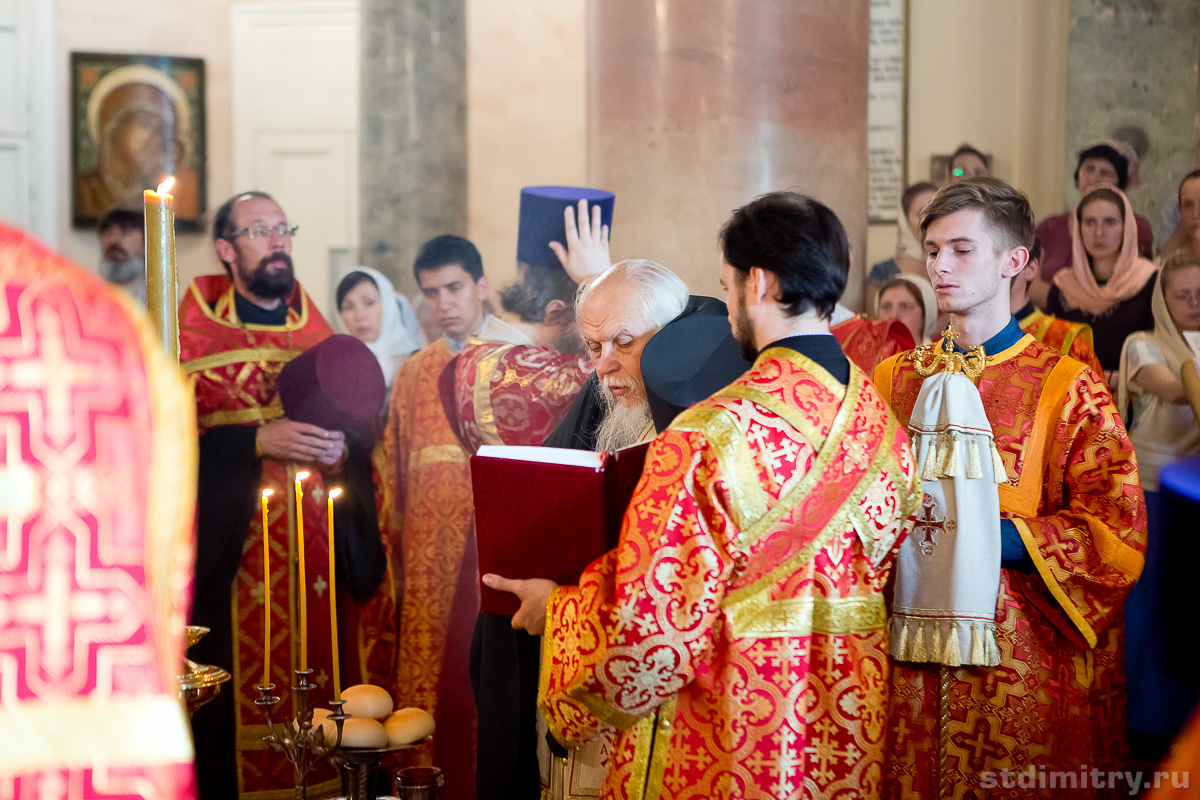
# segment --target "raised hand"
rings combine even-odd
[[[556,241],[549,244],[567,273],[577,283],[581,283],[611,267],[609,247],[609,227],[601,224],[601,209],[599,205],[593,205],[589,222],[588,205],[586,199],[581,199],[578,204],[578,217],[579,223],[577,227],[575,208],[568,206],[564,212],[567,244],[565,248]]]

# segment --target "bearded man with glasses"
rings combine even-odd
[[[212,630],[189,654],[201,662],[223,667],[233,675],[232,684],[193,716],[200,798],[227,798],[290,789],[293,775],[286,762],[261,746],[262,711],[254,705],[264,666],[263,605],[269,600],[272,611],[271,680],[284,708],[290,708],[292,656],[300,642],[293,610],[302,590],[308,592],[310,668],[319,687],[332,674],[331,649],[320,633],[330,631],[326,591],[329,583],[324,480],[341,469],[348,453],[344,433],[286,419],[276,392],[276,379],[285,364],[333,333],[294,276],[291,251],[296,229],[273,198],[258,191],[232,197],[217,210],[213,225],[214,246],[226,273],[197,277],[188,288],[179,308],[180,365],[193,381],[199,430],[198,538],[192,623]],[[297,469],[311,473],[303,482],[307,586],[300,587],[290,556],[295,554],[292,489]],[[274,490],[267,537],[272,551],[270,587],[264,587],[261,516],[257,513],[261,487]],[[318,793],[335,786],[331,769],[309,778]]]

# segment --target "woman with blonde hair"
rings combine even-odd
[[[1117,398],[1119,411],[1125,418],[1138,461],[1138,470],[1145,496],[1148,528],[1145,570],[1126,602],[1127,635],[1128,721],[1131,733],[1163,748],[1179,731],[1196,699],[1196,684],[1180,681],[1166,665],[1166,632],[1163,622],[1171,602],[1165,594],[1168,582],[1167,564],[1172,561],[1171,552],[1184,532],[1170,527],[1159,494],[1159,473],[1165,465],[1180,458],[1200,453],[1200,430],[1190,408],[1181,379],[1181,366],[1197,358],[1195,339],[1200,336],[1200,258],[1186,254],[1164,262],[1153,295],[1154,330],[1131,334],[1123,348]]]
[[[1094,334],[1094,349],[1111,387],[1115,386],[1122,348],[1127,337],[1134,332],[1151,329],[1155,323],[1151,308],[1157,266],[1138,254],[1137,230],[1132,209],[1124,193],[1109,184],[1092,189],[1083,197],[1071,217],[1072,265],[1055,273],[1047,302],[1046,311],[1063,319],[1090,324]]]

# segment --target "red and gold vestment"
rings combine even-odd
[[[1069,356],[1092,368],[1099,376],[1105,374],[1094,351],[1091,327],[1087,323],[1074,322],[1047,314],[1035,308],[1029,315],[1018,319],[1018,325],[1035,339],[1061,355]]]
[[[1141,570],[1145,545],[1145,509],[1133,448],[1101,376],[1024,335],[1011,347],[990,357],[977,383],[1009,480],[999,486],[1001,516],[1014,521],[1036,570],[1002,569],[995,625],[1002,663],[995,668],[896,663],[893,668],[889,720],[888,796],[898,798],[984,798],[998,795],[984,783],[1004,769],[1014,773],[1032,768],[1077,773],[1082,768],[1121,769],[1126,742],[1123,652],[1123,602]],[[906,425],[923,382],[906,354],[880,365],[875,384]],[[1042,789],[1008,790],[1007,797],[1038,797]]]
[[[281,701],[275,714],[291,714],[293,670],[299,668],[299,590],[307,592],[308,632],[308,665],[319,688],[315,702],[319,707],[332,697],[332,650],[330,638],[327,512],[323,476],[313,465],[262,457],[261,487],[273,490],[268,518],[271,574],[269,592],[264,586],[261,513],[251,515],[232,592],[233,678],[227,690],[234,692],[238,790],[243,800],[269,800],[294,796],[292,766],[261,741],[268,732],[262,710],[253,702],[261,695],[254,687],[262,682],[264,663],[264,600],[269,596],[272,611],[271,680]],[[181,368],[193,379],[200,432],[227,425],[257,425],[284,415],[274,386],[280,369],[293,358],[333,333],[298,282],[288,302],[287,321],[282,325],[243,324],[237,317],[233,285],[225,275],[197,277],[187,290],[179,310]],[[307,587],[298,587],[298,552],[294,483],[296,471],[306,469],[311,475],[302,483]],[[321,796],[338,785],[331,768],[310,775],[310,790]],[[230,486],[230,492],[251,490],[256,498],[260,487]]]
[[[392,508],[387,511],[385,535],[391,561],[403,565],[396,659],[396,703],[423,708],[434,716],[437,728],[432,751],[412,754],[413,761],[432,763],[459,777],[445,788],[443,797],[474,797],[474,746],[477,720],[468,672],[468,654],[479,603],[477,569],[472,525],[473,511],[468,455],[449,424],[439,391],[439,378],[456,354],[443,339],[438,339],[404,363],[393,387],[384,445],[393,489]],[[505,324],[493,325],[491,317],[477,338],[488,341],[514,330]]]
[[[458,435],[470,452],[475,453],[481,445],[540,446],[567,412],[592,369],[585,358],[538,346],[487,342],[468,345],[458,357],[455,366],[454,396]]]
[[[878,364],[890,357],[911,349],[915,346],[912,334],[904,324],[898,321],[872,320],[857,315],[830,327],[830,333],[834,335],[846,356],[857,364],[871,380]]]
[[[0,797],[57,800],[194,798],[193,750],[185,712],[177,695],[192,570],[196,456],[194,410],[185,384],[131,298],[19,232],[0,224],[0,729]]]
[[[842,386],[812,361],[792,350],[774,347],[761,354],[752,369],[728,387],[679,416],[652,444],[645,470],[623,522],[618,547],[588,567],[577,586],[556,589],[549,602],[539,702],[555,736],[564,744],[588,740],[605,725],[619,730],[602,793],[607,798],[878,797],[882,796],[888,669],[883,588],[916,503],[916,471],[906,435],[863,373],[851,363],[849,386]]]

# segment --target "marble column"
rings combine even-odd
[[[1118,0],[1070,0],[1070,29],[1068,50],[1065,181],[1067,199],[1072,206],[1079,199],[1072,179],[1079,151],[1093,141],[1119,136],[1141,150],[1142,185],[1128,192],[1135,211],[1148,219],[1154,228],[1156,247],[1172,233],[1160,225],[1161,207],[1175,195],[1180,178],[1193,168],[1198,152],[1198,53],[1200,49],[1200,4],[1195,0],[1159,0],[1132,4]]]
[[[837,213],[847,228],[854,257],[845,302],[856,308],[861,298],[867,215],[868,0],[641,0],[591,0],[589,32],[589,177],[592,185],[616,191],[613,258],[648,257],[674,269],[696,292],[717,293],[720,258],[716,235],[731,210],[768,191],[797,190],[822,200]]]
[[[361,16],[362,45],[360,155],[360,238],[363,261],[393,279],[396,288],[409,294],[416,289],[411,267],[418,248],[428,239],[443,233],[467,234],[467,203],[466,0],[363,0]]]

